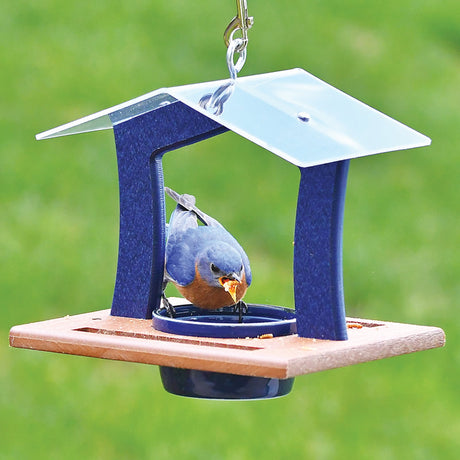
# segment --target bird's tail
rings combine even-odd
[[[165,191],[173,200],[177,202],[180,207],[184,210],[193,212],[204,225],[211,226],[222,226],[219,222],[210,216],[206,214],[195,206],[196,200],[193,195],[185,194],[179,194],[170,188],[168,187],[164,187]]]
[[[164,187],[165,192],[175,201],[187,210],[195,210],[192,208],[195,208],[196,199],[193,195],[185,194],[180,195],[169,187]]]

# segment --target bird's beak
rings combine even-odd
[[[232,298],[235,303],[237,302],[236,292],[238,287],[241,283],[241,282],[238,276],[232,274],[232,278],[225,276],[219,278],[219,283],[223,286],[224,290],[230,294]]]

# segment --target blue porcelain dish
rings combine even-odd
[[[153,313],[153,327],[157,330],[173,334],[203,337],[222,338],[255,338],[264,334],[271,334],[275,337],[296,334],[295,310],[275,306],[250,304],[240,323],[238,314],[230,306],[214,311],[203,310],[191,305],[185,305],[175,306],[176,314],[174,318],[170,318],[165,310]],[[248,376],[207,371],[160,366],[160,375],[165,389],[170,393],[182,396],[211,399],[241,400],[274,398],[286,395],[292,390],[294,378],[282,379]]]
[[[181,335],[220,338],[254,338],[264,334],[271,334],[275,337],[296,334],[296,319],[294,310],[282,307],[264,305],[248,304],[247,312],[243,315],[241,324],[239,321],[239,315],[229,306],[215,311],[200,309],[192,305],[188,304],[175,307],[176,314],[174,318],[169,317],[165,309],[153,313],[153,327],[157,330],[164,332]]]

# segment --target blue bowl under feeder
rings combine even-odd
[[[105,129],[113,129],[117,153],[120,201],[119,247],[116,280],[110,316],[116,318],[151,320],[153,312],[160,308],[165,258],[165,204],[162,162],[163,156],[183,147],[231,130],[298,167],[300,171],[300,178],[294,237],[294,292],[297,335],[300,341],[304,338],[343,341],[348,339],[343,290],[342,263],[342,229],[347,176],[350,159],[379,153],[428,145],[431,141],[425,136],[356,100],[301,69],[239,78],[232,81],[218,81],[158,90],[114,107],[40,134],[36,138],[41,139]],[[165,357],[155,352],[151,357],[143,356],[144,362],[161,364],[164,381],[170,391],[180,393],[175,384],[187,380],[188,392],[196,396],[216,397],[196,389],[209,387],[207,377],[213,369],[190,370],[186,379],[181,362],[195,362],[193,356],[181,356],[182,361],[167,365]],[[216,382],[226,398],[275,396],[288,391],[289,383],[278,381],[278,390],[271,390],[272,380],[260,380],[254,394],[243,376],[216,376]],[[100,337],[96,338],[91,337],[98,353],[80,344],[75,354],[80,353],[83,347],[87,356],[99,356]],[[182,338],[184,319],[180,318],[169,332]],[[110,347],[116,346],[112,340],[102,355],[119,359],[120,353],[111,352]],[[210,324],[209,334],[223,324],[218,314]],[[12,342],[16,346],[26,346],[17,330]],[[208,110],[204,101],[212,100],[221,106]],[[82,333],[99,329],[85,326],[73,329]],[[55,351],[73,352],[68,346],[68,340]],[[44,339],[43,349],[52,350],[52,345]],[[295,372],[307,372],[308,368],[300,366]],[[225,99],[211,96],[225,93]],[[269,375],[256,375],[261,378],[270,379]],[[122,337],[128,332],[124,331],[115,335]],[[357,362],[354,356],[346,362]],[[138,352],[132,359],[140,360]],[[36,339],[32,347],[39,347]],[[241,372],[251,373],[247,367]],[[251,327],[246,322],[240,327]],[[154,318],[161,322],[166,318]]]
[[[296,333],[295,312],[291,309],[272,306],[247,304],[247,311],[240,322],[239,314],[231,307],[222,308],[216,311],[204,310],[189,304],[175,307],[175,317],[171,318],[164,309],[153,313],[153,327],[157,330],[173,334],[198,337],[229,338],[234,339],[255,338],[263,336],[278,337]],[[295,378],[280,379],[189,369],[166,366],[160,366],[160,374],[165,389],[170,393],[182,396],[213,399],[268,399],[286,395],[291,391]]]
[[[289,394],[293,386],[294,378],[283,379],[258,377],[243,375],[213,372],[194,369],[185,369],[172,367],[160,366],[160,374],[165,390],[172,394],[180,396],[191,397],[205,399],[240,400],[268,399],[281,397]]]

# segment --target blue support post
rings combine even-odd
[[[141,115],[114,126],[119,178],[120,212],[119,247],[117,271],[111,315],[146,319],[151,318],[152,311],[159,307],[163,280],[165,241],[165,209],[162,164],[162,158],[165,153],[227,131],[223,126],[178,101]]]
[[[345,196],[349,159],[332,163],[300,169],[301,174],[296,219],[294,254],[294,286],[298,336],[322,339],[337,340],[347,340],[347,333],[343,289],[342,264],[342,233]]]

